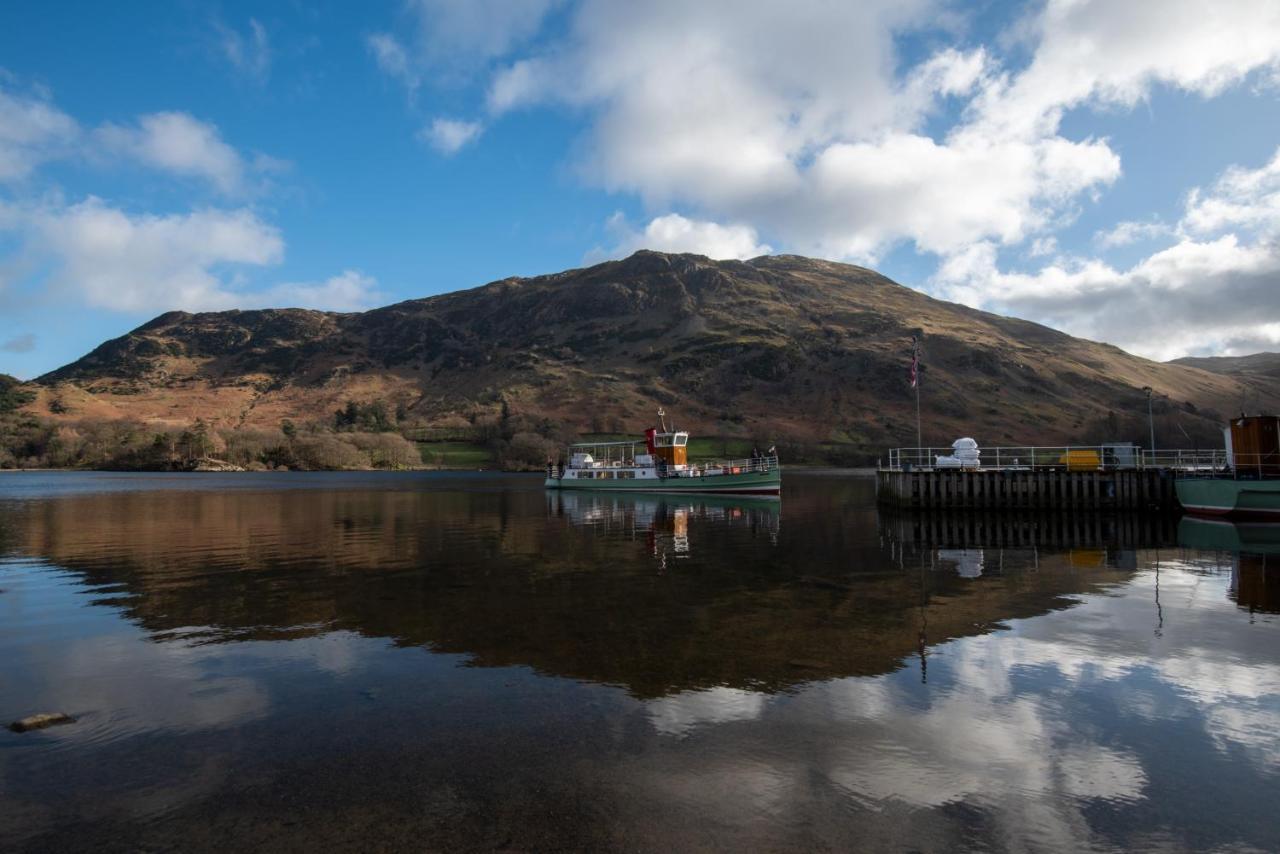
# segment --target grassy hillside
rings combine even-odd
[[[1221,420],[1244,405],[1273,409],[1280,400],[1280,377],[1258,372],[1243,376],[1194,364],[1160,364],[1037,325],[929,298],[865,268],[791,256],[717,262],[698,256],[641,252],[627,259],[535,278],[513,279],[351,315],[293,309],[166,314],[37,380],[25,412],[62,424],[123,420],[161,429],[181,429],[201,420],[213,431],[276,431],[287,420],[305,432],[348,429],[334,416],[357,406],[357,430],[396,431],[417,440],[447,444],[428,453],[451,464],[480,464],[480,451],[533,456],[582,434],[637,433],[653,422],[658,406],[696,436],[737,450],[778,442],[786,457],[859,461],[915,441],[914,396],[905,379],[910,339],[920,335],[926,352],[922,386],[925,442],[939,444],[969,434],[986,445],[1140,440],[1146,438],[1146,385],[1155,388],[1158,442],[1213,441]]]

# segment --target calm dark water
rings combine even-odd
[[[1134,517],[880,517],[870,481],[846,475],[790,474],[781,501],[545,494],[538,477],[467,475],[142,475],[0,474],[0,722],[47,710],[74,714],[77,723],[20,735],[0,730],[0,850],[415,850],[432,849],[825,850],[1280,850],[1280,580],[1277,529]]]

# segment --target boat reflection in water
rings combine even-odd
[[[1231,580],[1227,593],[1241,608],[1268,613],[1280,613],[1280,522],[1242,522],[1186,516],[1179,522],[1178,543],[1185,547],[1215,554],[1230,564]]]
[[[550,515],[568,520],[575,527],[595,528],[643,540],[648,552],[664,564],[667,559],[687,558],[691,553],[690,522],[705,524],[717,528],[742,528],[771,545],[776,545],[780,527],[780,499],[775,496],[725,496],[703,495],[676,496],[558,491],[548,493],[547,502]]]

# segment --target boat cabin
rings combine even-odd
[[[656,428],[651,428],[646,431],[646,443],[649,454],[673,467],[682,467],[687,465],[687,447],[689,435],[686,431],[660,432]]]
[[[638,441],[581,443],[571,446],[568,462],[561,476],[571,480],[618,480],[657,479],[690,471],[687,460],[688,433],[684,431],[670,431],[660,432],[652,428],[646,431],[643,445]]]

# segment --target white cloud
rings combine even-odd
[[[245,287],[245,271],[280,263],[285,245],[279,230],[248,208],[230,209],[208,208],[162,215],[129,213],[93,196],[70,206],[57,191],[42,196],[0,200],[0,235],[11,237],[0,260],[0,292],[8,302],[26,298],[10,286],[17,280],[8,269],[19,270],[22,280],[40,280],[55,293],[96,308],[139,314],[171,309],[206,310],[261,306],[290,305],[345,311],[369,307],[379,296],[373,279],[351,269],[321,282],[286,283],[257,289]],[[133,125],[106,124],[84,137],[75,121],[41,97],[14,95],[0,88],[0,179],[25,178],[40,162],[78,155],[92,162],[126,158],[158,171],[205,180],[223,195],[245,195],[265,175],[288,165],[260,153],[248,160],[222,139],[216,127],[182,112],[145,114]],[[2,349],[17,353],[35,344],[31,335],[4,342]]]
[[[1042,236],[1033,240],[1031,245],[1028,250],[1028,254],[1032,257],[1037,257],[1049,255],[1053,255],[1058,252],[1058,243],[1056,238],[1052,236]]]
[[[1075,335],[1112,342],[1149,358],[1164,359],[1208,352],[1234,352],[1238,347],[1280,343],[1280,333],[1265,321],[1280,316],[1280,294],[1274,286],[1280,274],[1280,255],[1272,246],[1244,245],[1232,234],[1207,242],[1184,240],[1122,271],[1095,259],[1071,259],[1051,264],[1034,273],[1001,272],[997,269],[995,247],[987,242],[950,258],[940,268],[934,282],[947,298],[1025,317],[1033,317]]]
[[[452,155],[468,144],[479,138],[483,131],[483,125],[479,122],[441,118],[437,118],[419,132],[419,138],[443,154]]]
[[[264,26],[254,18],[250,18],[248,33],[244,34],[223,24],[215,24],[219,39],[219,48],[229,63],[239,72],[259,83],[265,83],[270,74],[272,54],[268,35]]]
[[[431,64],[452,63],[472,64],[500,56],[535,35],[547,13],[559,4],[558,0],[468,0],[464,3],[453,0],[411,0],[407,5],[415,20],[418,45],[425,61]]]
[[[65,155],[72,150],[80,132],[76,121],[56,107],[46,98],[9,92],[0,85],[0,183],[26,178],[41,163]]]
[[[490,108],[498,110],[556,100],[590,109],[595,115],[584,173],[608,189],[637,191],[653,206],[681,200],[710,208],[727,219],[752,219],[753,205],[806,192],[802,162],[835,140],[871,136],[893,125],[901,108],[888,69],[893,62],[891,32],[914,21],[928,5],[922,0],[844,4],[804,2],[786,7],[760,2],[687,4],[667,0],[654,4],[581,3],[574,16],[571,37],[545,54],[518,61],[496,75],[490,89]]]
[[[416,69],[408,52],[394,36],[386,33],[376,33],[369,36],[366,42],[378,66],[384,73],[404,84],[412,96],[421,83],[421,75]]]
[[[491,80],[487,98],[487,106],[492,113],[500,114],[524,105],[537,102],[542,96],[542,90],[545,84],[542,79],[548,70],[548,64],[534,60],[521,60],[506,68]]]
[[[614,214],[607,226],[617,242],[609,251],[597,249],[587,255],[590,260],[623,257],[641,249],[669,252],[684,252],[705,255],[714,259],[746,259],[768,254],[773,250],[767,245],[759,242],[757,234],[752,227],[740,224],[722,225],[714,222],[694,220],[672,213],[652,219],[641,232],[634,230],[621,214]]]
[[[302,307],[336,311],[351,311],[369,308],[381,298],[374,279],[352,269],[319,282],[295,282],[255,288],[246,286],[247,272],[281,263],[286,245],[278,229],[247,209],[206,209],[171,215],[131,214],[92,197],[72,206],[10,206],[2,224],[17,232],[25,253],[41,260],[50,271],[47,285],[56,292],[95,308],[138,314],[156,313],[169,310],[208,311],[236,308]]]
[[[57,259],[54,284],[81,296],[91,306],[126,312],[147,312],[170,309],[205,310],[234,308],[239,300],[219,271],[227,265],[263,266],[280,262],[285,246],[278,231],[247,210],[205,210],[176,215],[130,215],[93,197],[64,209],[36,211],[29,224],[34,243]]]
[[[1088,188],[1114,181],[1119,175],[1119,160],[1103,141],[1071,142],[1057,138],[1033,143],[1017,141],[995,142],[976,133],[964,132],[941,144],[917,134],[893,134],[875,143],[832,143],[814,161],[803,198],[791,201],[793,219],[804,231],[788,228],[790,242],[818,237],[817,246],[825,254],[857,258],[874,258],[887,247],[905,238],[927,251],[948,255],[985,238],[1012,245],[1049,224],[1062,204]]]
[[[241,193],[246,189],[246,166],[240,154],[222,139],[216,127],[181,112],[164,112],[141,116],[136,126],[105,125],[94,132],[95,142],[106,153],[130,158],[147,166],[174,174],[206,180],[220,192],[229,195]]]
[[[495,59],[505,55],[537,34],[548,12],[561,4],[562,0],[422,0],[408,0],[405,4],[408,25],[404,34],[374,33],[367,38],[367,44],[380,70],[405,86],[412,98],[425,79],[447,85],[466,79]]]
[[[1122,221],[1109,230],[1096,232],[1093,239],[1104,248],[1112,248],[1124,246],[1142,241],[1169,236],[1173,233],[1173,229],[1166,224],[1156,221]]]
[[[958,96],[970,94],[991,75],[994,68],[991,58],[982,48],[966,53],[950,47],[940,51],[911,71],[902,94],[910,106],[917,110],[927,108],[935,95]],[[906,116],[909,122],[913,116],[909,112]]]
[[[1154,84],[1164,84],[1205,96],[1215,95],[1257,69],[1275,69],[1280,55],[1280,7],[1269,0],[1231,0],[1209,4],[1193,0],[1167,0],[1158,4],[1116,3],[1109,0],[1049,0],[1031,26],[1037,38],[1034,56],[1028,68],[1002,85],[985,91],[976,106],[985,124],[1018,135],[1040,135],[1055,131],[1064,109],[1092,102],[1128,108],[1147,98]]]
[[[247,158],[223,140],[217,127],[178,110],[141,115],[133,124],[106,123],[85,135],[77,121],[56,107],[46,96],[17,94],[4,88],[5,77],[0,76],[0,183],[26,179],[40,164],[63,159],[84,161],[99,166],[124,158],[163,172],[205,180],[223,195],[237,195],[261,188],[263,176],[285,170],[289,163],[260,153]]]
[[[1201,234],[1220,232],[1225,229],[1239,229],[1256,232],[1268,237],[1280,237],[1280,147],[1272,159],[1262,167],[1252,170],[1236,166],[1228,168],[1208,194],[1198,188],[1190,192],[1185,213],[1180,225],[1186,232]]]
[[[340,312],[362,311],[374,306],[382,297],[373,278],[354,270],[347,270],[320,283],[289,283],[273,286],[264,291],[245,294],[240,297],[239,307],[301,307]]]
[[[720,220],[744,222],[782,238],[791,249],[838,257],[870,259],[904,238],[931,252],[950,252],[977,239],[1014,243],[1048,225],[1077,194],[1116,180],[1120,161],[1104,140],[1070,140],[1048,133],[1028,137],[986,132],[975,114],[940,141],[918,130],[940,98],[982,98],[1009,85],[986,50],[941,50],[898,80],[893,75],[895,34],[930,23],[937,8],[926,0],[831,5],[816,1],[783,8],[771,3],[661,3],[658,8],[587,1],[579,7],[569,39],[548,51],[510,63],[491,82],[487,104],[496,112],[555,100],[588,109],[594,117],[583,172],[606,189],[638,192],[650,206],[692,205]]]
[[[1165,235],[1176,241],[1122,270],[1094,258],[1061,258],[1033,273],[1003,272],[998,268],[998,249],[992,241],[980,242],[950,256],[940,266],[932,282],[945,296],[969,304],[1036,318],[1073,334],[1112,342],[1157,360],[1202,353],[1242,353],[1280,346],[1280,243],[1280,150],[1267,164],[1254,170],[1233,165],[1207,191],[1197,188],[1188,195],[1183,216],[1176,227],[1153,223],[1124,223],[1096,238],[1106,247]]]
[[[588,180],[608,190],[638,193],[651,209],[694,208],[715,221],[746,223],[797,251],[870,261],[904,240],[945,257],[985,240],[1005,246],[1039,238],[1078,215],[1080,204],[1121,177],[1121,160],[1107,139],[1066,136],[1060,121],[1069,108],[1132,108],[1160,84],[1210,97],[1259,70],[1275,69],[1280,50],[1280,8],[1270,2],[1134,4],[1114,4],[1093,0],[1050,0],[1024,27],[1032,58],[1022,70],[1007,70],[989,50],[948,47],[897,74],[896,36],[935,25],[943,10],[932,0],[838,4],[807,0],[781,7],[771,1],[631,4],[586,0],[573,9],[568,36],[506,63],[490,80],[487,104],[492,113],[559,102],[585,111],[591,125],[578,166]],[[926,133],[927,121],[945,98],[958,101],[960,117],[945,133]]]

